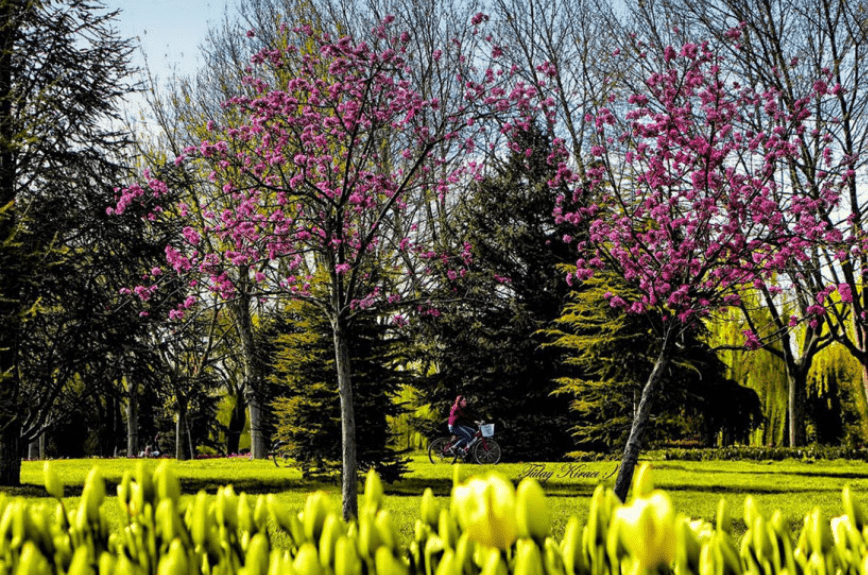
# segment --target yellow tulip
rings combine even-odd
[[[379,477],[372,467],[367,473],[366,478],[364,492],[364,505],[376,511],[380,509],[384,495],[384,491],[382,483]]]
[[[636,498],[630,504],[618,508],[615,512],[619,526],[622,543],[645,568],[654,568],[670,564],[674,558],[677,538],[674,513],[670,499],[664,492],[655,489],[649,496]]]
[[[313,543],[307,542],[300,547],[296,555],[293,565],[295,572],[299,575],[321,575],[322,571],[319,560],[316,548]]]
[[[453,504],[456,509],[460,524],[472,540],[481,544],[502,549],[508,549],[517,538],[515,490],[509,481],[497,473],[492,473],[483,478],[475,477],[462,484],[457,485],[453,490]]]
[[[47,493],[56,499],[61,500],[64,496],[64,485],[50,461],[46,461],[43,466],[44,480],[45,486]]]
[[[516,506],[517,532],[519,537],[533,538],[542,542],[550,533],[551,528],[549,511],[543,488],[536,479],[525,477],[520,483],[516,492]]]

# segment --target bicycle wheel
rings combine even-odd
[[[277,441],[272,445],[271,454],[274,464],[279,467],[290,467],[292,464],[292,460],[286,452],[285,446],[285,442],[281,441]]]
[[[447,452],[446,449],[449,443],[449,439],[445,437],[434,439],[429,445],[428,452],[429,460],[433,463],[451,463],[454,458],[453,454]]]
[[[474,458],[478,464],[497,464],[501,458],[501,448],[497,442],[490,438],[488,438],[478,442],[474,448]]]

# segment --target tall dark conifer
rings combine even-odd
[[[59,249],[55,236],[43,232],[51,228],[53,213],[36,209],[50,198],[78,197],[87,190],[116,184],[105,177],[117,173],[116,154],[126,143],[124,134],[112,130],[118,98],[130,90],[124,79],[128,74],[129,43],[117,38],[112,27],[113,14],[105,14],[100,3],[77,0],[0,0],[0,485],[14,485],[20,482],[20,437],[21,433],[20,378],[22,319],[39,300],[46,256]]]
[[[453,217],[454,242],[472,244],[473,258],[464,277],[451,280],[444,278],[444,286],[438,296],[442,315],[431,322],[428,352],[436,368],[430,393],[435,409],[444,415],[441,433],[445,431],[445,414],[457,394],[469,395],[476,410],[496,423],[496,435],[509,447],[510,458],[559,458],[574,445],[568,433],[569,421],[567,402],[551,396],[557,377],[563,375],[558,352],[540,347],[545,338],[540,332],[558,317],[570,289],[559,266],[574,259],[569,246],[563,241],[564,229],[555,224],[554,212],[557,192],[548,185],[554,174],[547,160],[552,146],[549,137],[536,128],[520,136],[517,149],[492,175],[471,190]]]

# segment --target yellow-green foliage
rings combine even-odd
[[[745,502],[744,517],[747,529],[739,544],[733,539],[730,512],[721,499],[715,525],[676,513],[666,492],[653,488],[650,466],[641,466],[635,476],[631,499],[624,505],[602,484],[594,492],[585,525],[572,516],[561,541],[552,538],[545,494],[536,479],[524,478],[516,489],[504,476],[494,473],[454,483],[448,508],[440,507],[429,488],[425,491],[410,550],[402,550],[389,512],[382,508],[383,487],[375,473],[368,474],[358,520],[343,521],[338,503],[321,491],[311,494],[300,512],[289,509],[272,496],[249,497],[226,486],[211,498],[201,491],[187,506],[180,507],[181,484],[165,462],[152,473],[142,464],[118,485],[118,500],[126,519],[121,532],[109,534],[103,508],[105,483],[96,469],[88,476],[78,508],[66,510],[63,501],[64,487],[47,463],[45,470],[46,489],[58,502],[55,510],[16,499],[0,498],[0,572],[15,574],[141,574],[436,575],[656,575],[811,574],[864,573],[868,563],[866,515],[847,487],[843,491],[843,515],[828,520],[817,509],[805,517],[800,536],[794,542],[779,512],[765,516],[749,496]],[[272,547],[276,528],[290,541],[288,548]]]

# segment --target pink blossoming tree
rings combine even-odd
[[[380,309],[382,318],[402,325],[412,312],[437,313],[413,281],[435,268],[457,278],[471,253],[443,254],[426,247],[426,223],[410,217],[407,210],[425,201],[444,203],[451,188],[479,174],[482,153],[498,147],[497,139],[527,124],[537,89],[513,80],[513,72],[496,67],[497,52],[488,50],[489,58],[463,56],[468,48],[457,42],[435,52],[434,58],[462,81],[463,99],[442,101],[420,95],[426,93],[407,51],[409,34],[394,32],[390,16],[372,32],[369,43],[315,34],[309,27],[286,32],[296,42],[259,51],[252,60],[255,66],[271,68],[271,73],[245,79],[253,95],[235,97],[224,104],[240,121],[228,127],[209,126],[212,136],[177,161],[206,160],[215,168],[210,177],[223,191],[200,206],[164,208],[157,217],[188,217],[206,224],[187,227],[184,245],[167,247],[168,264],[178,273],[204,275],[212,292],[231,301],[237,291],[225,270],[235,265],[249,268],[264,293],[307,300],[327,315],[332,327],[342,418],[342,489],[345,518],[357,513],[357,473],[351,356],[354,324],[361,310]],[[132,186],[119,197],[118,213],[147,193],[163,195],[167,187],[153,178],[146,187]],[[480,14],[470,24],[480,27],[487,18]]]
[[[580,255],[571,281],[587,279],[602,269],[622,277],[640,296],[632,298],[616,293],[606,294],[610,305],[627,313],[656,315],[664,320],[655,327],[659,340],[658,358],[642,392],[625,449],[614,491],[625,499],[651,413],[653,400],[678,349],[680,334],[695,327],[712,313],[740,304],[743,289],[771,284],[772,275],[808,257],[811,246],[834,239],[828,224],[817,216],[836,204],[841,181],[833,169],[818,175],[810,188],[782,180],[780,166],[799,159],[799,142],[809,120],[806,98],[789,110],[780,109],[776,92],[745,88],[725,75],[707,46],[687,43],[679,48],[665,47],[659,71],[647,77],[642,90],[595,112],[597,143],[591,151],[597,162],[571,196],[564,199],[557,216],[579,227],[576,243]],[[575,179],[565,163],[561,168],[561,178]],[[747,332],[747,347],[759,345],[752,333]],[[793,194],[793,189],[811,189],[810,195]],[[751,127],[770,124],[774,126],[765,132]]]

